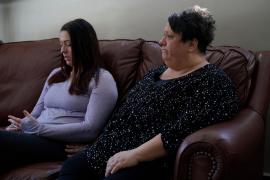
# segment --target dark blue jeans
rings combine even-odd
[[[87,164],[86,156],[84,152],[82,152],[66,160],[61,169],[58,180],[113,180],[149,180],[153,179],[158,180],[169,180],[169,172],[163,168],[162,167],[161,163],[158,161],[154,161],[142,163],[137,166],[120,170],[114,174],[110,176],[105,178],[104,176],[99,176],[93,171],[88,167],[88,162]]]
[[[0,170],[0,174],[6,171],[25,164],[41,162],[59,160],[64,160],[66,157],[65,148],[65,144],[61,142],[56,141],[45,138],[39,137],[35,135],[27,134],[16,132],[12,132],[0,130],[0,162],[1,166]]]

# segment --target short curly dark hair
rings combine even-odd
[[[175,13],[169,16],[168,21],[172,31],[181,35],[181,41],[185,42],[190,40],[197,39],[198,43],[198,48],[201,52],[205,54],[207,46],[211,43],[214,38],[215,25],[215,21],[210,13],[204,8],[202,8],[196,5],[191,8],[185,10],[181,13]]]

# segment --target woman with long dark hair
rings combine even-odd
[[[6,166],[1,166],[0,172],[10,169],[22,164],[53,160],[62,160],[66,158],[68,154],[65,150],[67,144],[76,143],[88,143],[95,140],[102,130],[116,103],[118,94],[115,81],[110,73],[99,66],[100,58],[99,46],[96,34],[91,24],[82,19],[77,19],[67,23],[61,28],[60,33],[59,40],[61,47],[62,60],[61,67],[53,70],[47,80],[38,101],[30,115],[26,110],[24,113],[26,117],[21,119],[10,115],[9,120],[10,124],[5,131],[0,131],[0,153],[5,156],[0,158],[0,162]]]

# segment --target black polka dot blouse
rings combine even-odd
[[[194,132],[200,129],[213,124],[227,120],[237,112],[239,104],[234,85],[231,80],[224,71],[212,64],[209,64],[185,76],[168,80],[160,80],[160,75],[166,70],[167,66],[162,66],[157,69],[151,71],[131,89],[122,103],[116,108],[103,133],[94,144],[86,149],[86,155],[89,167],[101,175],[104,175],[107,161],[111,156],[120,151],[132,149],[137,147],[159,134],[161,134],[161,138],[165,149],[170,156],[175,156],[179,146],[185,137]]]

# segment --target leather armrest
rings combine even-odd
[[[264,133],[264,123],[260,115],[256,112],[249,108],[244,109],[233,118],[231,120],[204,128],[186,137],[180,146],[177,153],[174,170],[174,180],[191,179],[197,180],[210,179],[257,179],[260,175],[252,173],[255,172],[262,172],[260,171],[254,171],[254,167],[258,168],[262,168],[263,149]]]

